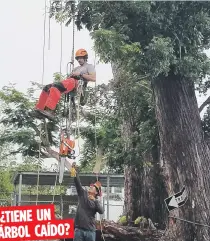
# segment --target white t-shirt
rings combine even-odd
[[[74,68],[73,72],[79,72],[81,74],[88,74],[88,75],[96,73],[95,68],[92,64],[84,63],[84,65],[76,67],[77,68]]]

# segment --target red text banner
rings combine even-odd
[[[55,218],[55,214],[54,205],[52,204],[47,205],[19,206],[5,207],[1,207],[0,210],[0,223],[27,222],[37,221],[54,220]]]
[[[54,204],[49,205],[41,205],[2,207],[0,209],[0,240],[16,240],[14,241],[26,240],[30,241],[31,240],[59,239],[70,238],[74,238],[74,219],[64,220],[56,220],[55,215]]]
[[[74,223],[72,219],[68,220],[55,220],[47,221],[33,222],[13,223],[9,223],[1,225],[0,226],[0,240],[38,240],[43,239],[41,240],[49,239],[74,238]]]

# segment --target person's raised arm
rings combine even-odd
[[[80,179],[78,174],[77,171],[76,172],[76,176],[75,174],[74,181],[75,185],[78,195],[81,195],[84,191],[83,187],[82,187]],[[72,169],[73,168],[76,170],[76,166],[74,165],[72,165]]]
[[[75,177],[74,176],[74,181],[75,185],[78,195],[81,195],[84,191],[84,189],[82,187],[79,176],[78,175],[77,173]]]

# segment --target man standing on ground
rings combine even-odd
[[[100,203],[97,197],[101,195],[101,183],[98,181],[92,185],[90,187],[88,191],[84,189],[83,188],[80,181],[77,171],[75,171],[75,175],[74,180],[76,188],[78,195],[78,205],[75,218],[75,234],[74,241],[95,241],[96,239],[96,232],[95,217],[96,213],[103,214],[104,212],[103,208]]]

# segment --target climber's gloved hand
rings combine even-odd
[[[76,165],[76,162],[73,162],[71,166],[71,168],[70,173],[71,177],[75,177],[77,172],[78,168]]]

